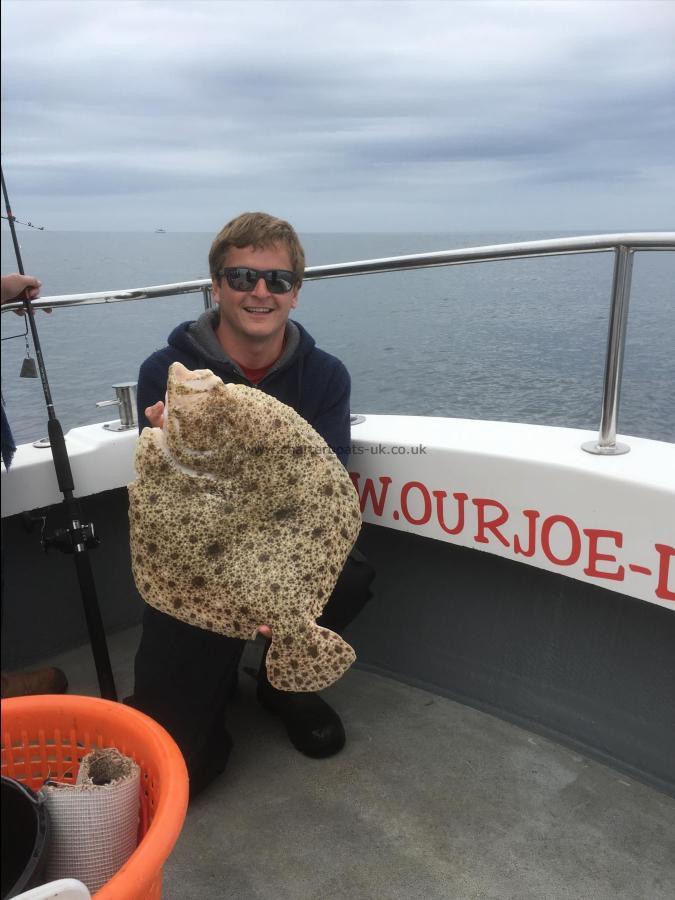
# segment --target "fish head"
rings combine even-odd
[[[244,385],[226,384],[208,369],[190,370],[177,361],[169,368],[163,428],[165,443],[171,457],[182,466],[201,472],[225,474],[239,461],[235,467],[239,471],[242,460],[266,458],[277,451],[281,440],[294,441],[297,423],[295,414],[275,401],[262,391]],[[282,413],[270,416],[268,408],[271,404]]]
[[[225,387],[222,381],[208,369],[190,371],[179,362],[174,362],[169,369],[165,405],[163,430],[167,448],[171,456],[180,463],[189,466],[201,458],[202,463],[207,461],[228,436],[228,423],[224,411],[223,395]]]

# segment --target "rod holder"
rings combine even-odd
[[[102,426],[107,430],[118,432],[137,428],[138,422],[136,408],[136,392],[137,382],[127,382],[113,385],[112,387],[116,392],[116,399],[97,402],[95,407],[99,408],[111,406],[119,406],[120,420],[119,424],[113,423],[106,423]]]

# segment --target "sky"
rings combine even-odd
[[[562,230],[582,232],[675,229],[675,0],[530,0],[399,2],[248,0],[2,0],[2,165],[15,217],[55,230],[214,231],[240,211],[261,209],[290,220],[302,232]]]

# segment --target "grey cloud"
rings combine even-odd
[[[488,208],[496,184],[536,187],[528,208],[562,185],[578,185],[578,207],[583,210],[585,184],[613,186],[622,179],[651,189],[673,168],[675,69],[671,48],[675,34],[675,16],[663,14],[668,5],[649,2],[605,3],[368,3],[358,4],[306,3],[128,3],[7,0],[4,5],[3,115],[4,165],[17,191],[28,192],[33,202],[64,194],[129,202],[134,194],[150,195],[168,226],[176,188],[186,197],[232,190],[233,184],[253,185],[267,197],[307,194],[307,209],[320,197],[310,216],[319,220],[329,197],[342,206],[354,191],[354,208],[395,188],[403,211],[424,191],[426,199],[474,191],[476,208]],[[31,64],[27,66],[19,37],[32,28]]]
[[[143,194],[166,191],[172,178],[180,175],[182,187],[199,189],[207,188],[213,184],[212,176],[203,175],[197,170],[177,171],[166,174],[158,172],[149,163],[144,167],[129,168],[111,165],[105,166],[92,164],[53,164],[45,169],[19,167],[14,170],[13,186],[19,194],[68,196],[77,195],[108,196]],[[224,175],[223,183],[228,179]]]

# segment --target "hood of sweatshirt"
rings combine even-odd
[[[217,339],[215,332],[219,321],[219,309],[212,309],[204,312],[197,321],[185,322],[177,326],[170,334],[168,340],[169,346],[197,357],[200,361],[200,367],[208,368],[214,371],[223,370],[234,373],[245,379],[245,375],[235,361],[228,356]],[[289,320],[286,325],[285,344],[281,355],[266,374],[265,379],[284,370],[297,358],[306,356],[315,347],[315,341],[299,323]]]

